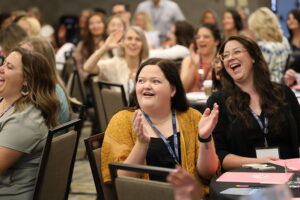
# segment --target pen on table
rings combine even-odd
[[[258,185],[252,185],[254,184],[250,185],[235,185],[235,187],[240,188],[245,188],[252,187],[250,188],[255,187],[265,187],[265,186],[257,184]]]

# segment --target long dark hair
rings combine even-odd
[[[94,12],[96,13],[93,13],[87,18],[85,26],[86,33],[83,38],[83,47],[81,51],[81,53],[86,60],[90,55],[92,55],[96,49],[98,44],[95,44],[94,38],[90,30],[89,29],[89,25],[91,17],[95,16],[99,16],[104,24],[104,28],[103,39],[104,42],[107,36],[106,33],[106,28],[107,26],[105,17],[102,13],[98,12]]]
[[[159,67],[170,84],[176,88],[176,92],[174,96],[171,100],[171,108],[177,110],[175,111],[183,112],[188,110],[189,106],[182,83],[180,78],[179,73],[176,67],[176,63],[170,60],[157,58],[151,58],[142,63],[139,68],[136,74],[135,81],[135,83],[137,83],[139,75],[141,71],[145,66],[150,65],[155,65]],[[140,108],[140,107],[137,100],[136,91],[134,90],[131,95],[131,100],[136,109]]]
[[[234,9],[228,9],[226,12],[230,13],[232,16],[234,21],[235,27],[238,31],[244,30],[242,29],[244,28],[243,25],[242,19],[239,13]]]
[[[270,77],[270,73],[267,64],[259,47],[256,42],[244,36],[231,36],[224,42],[220,48],[219,53],[221,56],[228,41],[236,41],[240,43],[246,49],[250,56],[254,60],[253,67],[253,78],[255,90],[256,90],[260,97],[260,104],[263,111],[268,115],[269,119],[269,129],[273,132],[277,132],[281,130],[280,123],[285,120],[282,114],[283,111],[289,108],[288,104],[284,102],[285,96],[284,91],[280,85],[276,83],[271,82]],[[242,118],[248,128],[251,126],[252,118],[249,112],[250,99],[250,95],[244,92],[236,85],[231,77],[223,67],[221,71],[221,79],[222,85],[224,90],[228,96],[226,100],[226,107],[230,114],[231,114],[237,118]]]
[[[300,10],[296,8],[294,10],[293,8],[290,12],[289,10],[288,16],[290,14],[292,14],[294,17],[298,22],[300,25]],[[293,37],[293,33],[288,27],[289,35],[289,41],[292,42]]]
[[[186,47],[189,48],[190,44],[194,42],[194,34],[195,30],[192,24],[191,25],[188,21],[182,20],[184,21],[177,21],[174,23],[175,29],[176,43],[178,44]]]

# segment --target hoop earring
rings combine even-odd
[[[24,96],[27,96],[29,94],[29,90],[27,85],[23,85],[21,90],[21,94]]]

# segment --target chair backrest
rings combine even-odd
[[[85,139],[84,140],[85,145],[93,177],[97,193],[97,200],[101,200],[105,199],[106,200],[114,200],[116,199],[116,195],[112,184],[104,184],[102,177],[100,161],[101,161],[101,149],[103,141],[104,135],[104,133],[100,133],[89,137]]]
[[[113,115],[117,112],[123,109],[124,109],[124,107],[128,106],[127,102],[124,88],[122,84],[119,84],[102,81],[98,81],[98,85],[101,93],[103,105],[104,107],[106,118],[107,123],[108,123]]]
[[[101,94],[99,89],[97,77],[90,77],[89,80],[89,84],[91,91],[92,95],[92,99],[95,112],[95,118],[98,123],[98,126],[96,127],[99,129],[94,131],[100,132],[104,132],[107,126],[108,122],[106,118],[104,106]]]
[[[82,102],[84,105],[86,102],[86,96],[83,82],[80,77],[78,70],[77,70],[76,66],[73,66],[73,69],[67,80],[66,85],[67,92],[69,95],[70,96],[74,98],[78,101]]]
[[[63,67],[61,73],[61,77],[65,84],[68,82],[70,76],[73,71],[73,70],[75,67],[75,61],[73,57],[72,56],[72,51],[68,52],[66,52],[65,55],[65,61],[63,65]]]
[[[136,200],[140,199],[147,200],[157,199],[172,200],[174,199],[174,191],[171,185],[168,183],[156,181],[146,180],[138,178],[126,177],[122,176],[118,177],[117,174],[117,170],[121,169],[122,170],[126,170],[143,173],[149,173],[159,175],[166,175],[175,170],[173,169],[158,167],[142,165],[133,165],[121,163],[110,163],[109,166],[112,179],[115,186],[116,191],[118,200]]]
[[[47,137],[45,146],[42,154],[41,161],[37,177],[35,189],[33,199],[36,200],[60,200],[67,199],[72,175],[75,158],[78,145],[78,136],[77,132],[78,126],[82,120],[76,119],[60,125],[53,129],[50,129]],[[54,137],[55,134],[60,132],[64,130],[70,130],[67,133]],[[69,129],[74,126],[74,131]]]

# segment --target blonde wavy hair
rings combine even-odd
[[[140,27],[146,31],[150,31],[153,30],[152,20],[151,16],[144,12],[137,12],[134,17],[133,20],[133,24],[137,26],[136,23],[137,17],[140,15],[144,17],[144,27]]]
[[[26,31],[29,36],[40,36],[41,25],[39,21],[35,18],[34,17],[24,16],[25,17],[21,17],[18,21],[17,24],[22,27]]]
[[[249,29],[254,33],[255,37],[263,41],[274,42],[282,42],[283,38],[282,31],[277,17],[269,8],[265,7],[258,8],[255,12],[250,15],[248,22]]]

